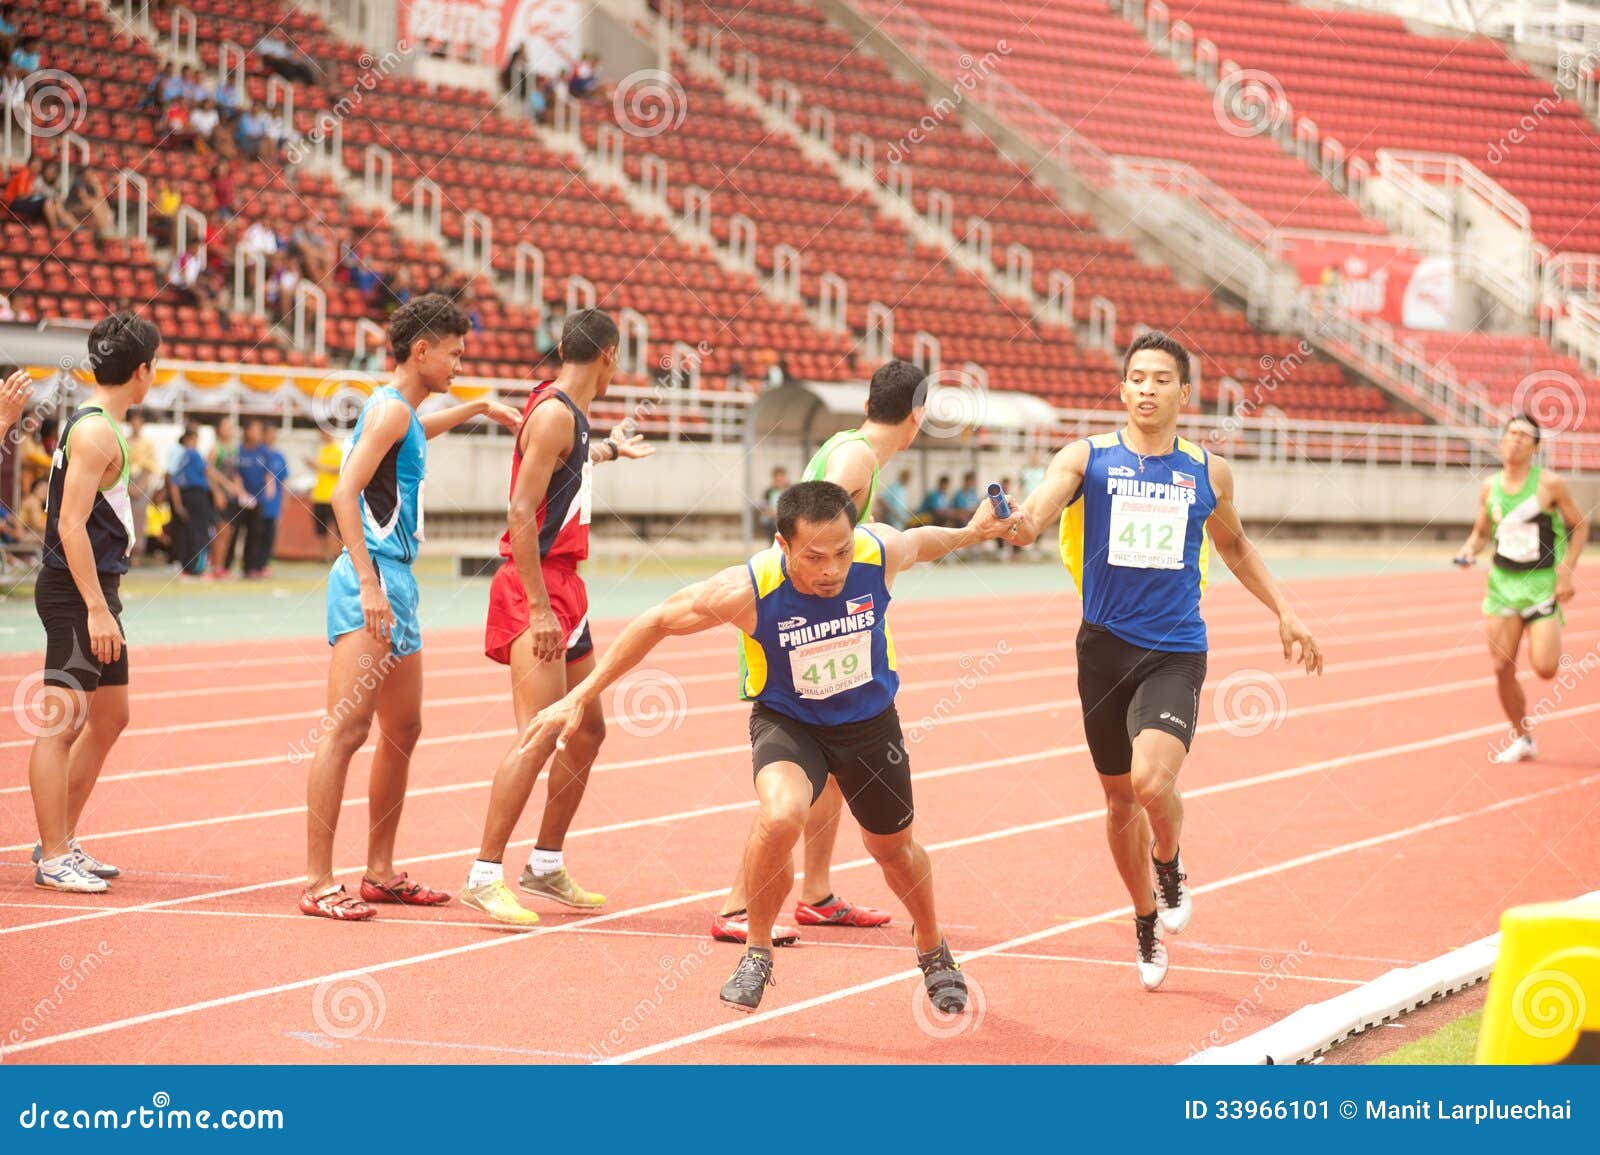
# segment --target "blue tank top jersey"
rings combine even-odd
[[[1205,652],[1208,635],[1198,606],[1207,580],[1209,546],[1204,526],[1217,504],[1209,479],[1207,451],[1180,437],[1169,454],[1142,458],[1126,446],[1120,431],[1090,437],[1090,457],[1079,494],[1062,516],[1060,539],[1062,558],[1083,600],[1083,620],[1101,626],[1128,643],[1146,649],[1174,652]]]
[[[373,558],[410,564],[417,556],[419,543],[424,539],[423,484],[428,440],[420,421],[403,396],[391,386],[383,386],[374,390],[356,421],[351,444],[358,442],[367,416],[381,400],[405,406],[410,415],[410,425],[404,437],[390,448],[360,495],[360,504],[366,547]]]
[[[755,555],[746,565],[758,599],[755,634],[741,636],[742,698],[759,701],[779,713],[811,725],[834,726],[873,719],[892,705],[899,685],[894,646],[885,619],[891,596],[885,578],[885,553],[880,539],[860,526],[855,531],[855,553],[841,594],[830,598],[802,594],[789,582],[784,554],[777,546]]]

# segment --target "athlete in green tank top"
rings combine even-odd
[[[1528,635],[1530,663],[1538,677],[1551,680],[1558,671],[1562,650],[1562,605],[1575,594],[1573,571],[1587,538],[1587,523],[1564,479],[1533,462],[1542,431],[1533,418],[1519,415],[1508,422],[1499,447],[1504,468],[1483,484],[1473,530],[1455,560],[1462,567],[1470,566],[1479,552],[1492,543],[1495,551],[1482,608],[1500,701],[1512,728],[1512,738],[1491,748],[1490,761],[1506,764],[1537,757],[1525,695],[1517,675],[1517,659],[1524,633]]]
[[[877,457],[877,450],[872,441],[860,428],[841,431],[826,440],[811,458],[802,475],[801,481],[828,480],[827,469],[829,458],[835,450],[844,445],[852,443],[864,444],[873,455],[870,481],[865,498],[857,512],[856,524],[860,525],[870,520],[879,482],[881,465]]]

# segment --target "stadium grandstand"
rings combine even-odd
[[[859,386],[890,355],[923,364],[956,425],[923,441],[925,473],[978,449],[1009,454],[1008,467],[1086,427],[1115,399],[1118,353],[1142,330],[1169,330],[1198,355],[1191,431],[1243,460],[1348,462],[1361,469],[1483,465],[1502,416],[1530,406],[1561,429],[1547,450],[1566,468],[1600,467],[1600,227],[1590,186],[1600,136],[1592,22],[1499,4],[1482,31],[1450,26],[1452,6],[1409,3],[1324,7],[1265,0],[1065,0],[1018,13],[991,0],[606,0],[581,17],[572,5],[250,0],[45,0],[6,9],[3,355],[39,380],[34,423],[72,403],[75,340],[108,309],[137,309],[163,330],[163,367],[148,415],[171,438],[183,420],[266,415],[309,445],[315,424],[346,424],[385,367],[384,318],[418,292],[443,290],[468,309],[474,328],[456,395],[520,397],[551,369],[562,316],[592,302],[616,312],[623,330],[622,375],[596,415],[690,447],[740,448],[770,390]],[[1044,403],[1052,418],[985,422],[989,401],[1018,394]],[[9,509],[26,498],[14,452],[0,477]],[[756,497],[718,497],[724,516]]]

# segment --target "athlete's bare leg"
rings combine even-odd
[[[1485,621],[1487,638],[1502,707],[1515,732],[1520,735],[1529,735],[1526,717],[1526,696],[1517,678],[1516,660],[1523,631],[1523,621],[1515,615],[1486,617]]]
[[[805,843],[805,872],[801,892],[801,901],[813,904],[821,903],[831,895],[831,864],[844,804],[843,795],[835,780],[830,775],[827,785],[807,816],[804,829]],[[747,908],[748,902],[744,864],[742,860],[730,890],[718,913],[728,915]]]

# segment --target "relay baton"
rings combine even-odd
[[[1011,511],[1001,486],[997,483],[990,483],[987,488],[987,494],[997,517],[1003,520],[1010,516]]]

